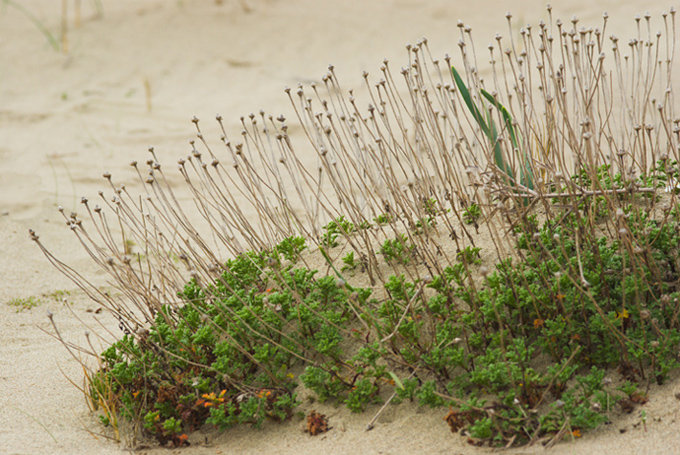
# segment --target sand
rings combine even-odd
[[[293,117],[283,87],[320,80],[331,62],[345,88],[362,88],[361,71],[377,72],[384,57],[397,68],[406,64],[405,44],[427,36],[434,56],[458,55],[459,19],[472,26],[476,44],[482,50],[497,32],[508,35],[505,13],[510,8],[518,25],[546,18],[544,2],[534,0],[454,2],[447,0],[244,0],[251,10],[246,12],[236,0],[225,0],[220,6],[213,0],[102,0],[103,17],[95,17],[95,1],[82,1],[81,25],[74,25],[74,2],[69,2],[68,55],[54,51],[36,27],[13,6],[0,6],[0,227],[0,390],[0,454],[125,454],[125,447],[93,433],[103,432],[76,386],[82,385],[83,370],[58,341],[43,331],[55,334],[46,315],[50,310],[65,340],[83,344],[85,328],[107,336],[95,342],[97,347],[111,340],[104,327],[116,332],[116,325],[50,265],[27,234],[30,227],[36,230],[47,247],[95,283],[105,285],[104,277],[94,269],[64,223],[57,206],[63,206],[66,213],[79,210],[80,196],[95,197],[107,184],[100,174],[110,170],[117,182],[126,182],[132,191],[137,188],[128,161],[147,159],[146,148],[152,144],[164,163],[171,165],[190,150],[188,142],[195,134],[190,118],[199,117],[207,140],[217,144],[220,136],[213,116],[222,113],[229,135],[239,135],[239,117],[264,109],[270,114]],[[311,437],[302,432],[298,420],[281,425],[266,424],[262,430],[238,428],[219,434],[208,429],[191,436],[192,448],[174,452],[192,454],[305,453],[487,453],[488,449],[474,449],[448,430],[441,410],[435,412],[407,405],[389,409],[370,433],[363,430],[378,408],[357,416],[329,405],[317,408],[329,416],[333,429],[323,436]],[[667,454],[680,452],[680,402],[675,397],[680,384],[677,380],[652,390],[649,404],[571,443],[558,444],[550,453]],[[669,5],[659,1],[576,0],[554,5],[556,15],[565,19],[578,15],[583,24],[599,25],[604,10],[612,17],[609,30],[626,39],[635,34],[633,17],[648,10],[657,17]],[[25,0],[20,2],[59,39],[62,3],[55,0]],[[9,304],[32,298],[37,305],[29,310]],[[509,451],[514,454],[544,452],[542,446]],[[148,448],[139,453],[168,453],[166,449]],[[645,425],[639,411],[646,412]]]

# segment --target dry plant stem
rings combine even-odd
[[[81,23],[81,0],[74,0],[74,24],[76,28],[80,27]]]
[[[394,335],[398,333],[399,328],[401,325],[405,317],[409,313],[411,306],[417,299],[423,291],[423,286],[422,284],[413,296],[409,301],[394,329],[390,334],[380,340],[381,343],[384,343],[390,340]]]
[[[15,410],[20,412],[28,417],[35,422],[52,438],[55,443],[58,443],[58,441],[52,433],[48,430],[46,426],[35,417],[27,412],[19,408],[10,405],[9,407],[10,407]]]
[[[82,365],[82,360],[77,356],[75,354],[72,349],[83,351],[83,348],[71,344],[65,341],[62,337],[54,321],[52,312],[48,310],[47,315],[50,322],[55,331],[55,334],[50,334],[53,337],[62,343],[62,344],[73,358]],[[92,356],[97,354],[91,353]],[[49,333],[45,331],[48,335]]]
[[[366,426],[364,431],[369,431],[373,429],[375,423],[382,413],[394,398],[397,396],[397,392],[395,391]],[[410,379],[416,374],[418,370],[416,368],[406,379]]]

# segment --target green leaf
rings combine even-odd
[[[468,90],[457,71],[453,66],[452,70],[455,82],[463,98],[466,105],[470,111],[484,133],[487,137],[491,138],[489,128],[486,123],[480,112],[474,103]]]
[[[490,127],[487,124],[478,108],[474,103],[468,90],[456,69],[452,67],[453,76],[456,84],[466,105],[474,118],[477,122],[482,130],[489,140],[494,150],[494,160],[499,169],[509,177],[511,181],[514,180],[513,172],[505,162],[498,138],[497,131],[493,119],[489,118]]]
[[[510,136],[512,145],[515,150],[520,150],[519,141],[512,121],[512,117],[506,107],[501,104],[490,94],[485,89],[480,89],[481,94],[493,105],[500,111],[503,117],[505,124]],[[521,174],[521,183],[530,189],[534,189],[533,180],[533,176],[528,157],[524,151],[523,156],[523,168]]]
[[[405,390],[405,388],[403,384],[400,380],[393,372],[389,371],[388,373],[394,381],[397,386],[397,388],[404,390]]]

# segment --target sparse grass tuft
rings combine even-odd
[[[8,301],[6,305],[12,306],[17,308],[17,312],[31,309],[38,306],[42,303],[40,299],[34,296],[23,298],[14,298]]]

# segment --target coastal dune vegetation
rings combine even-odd
[[[216,116],[223,133],[219,141],[202,136],[203,120],[193,119],[196,135],[189,154],[169,170],[151,146],[146,161],[130,163],[144,189],[137,195],[109,173],[102,175],[109,189],[83,200],[78,214],[60,209],[71,232],[110,281],[107,289],[92,285],[87,270],[76,270],[53,255],[34,230],[30,234],[49,260],[119,322],[116,340],[102,351],[92,342],[79,347],[62,338],[55,322],[54,333],[83,365],[87,401],[116,438],[123,429],[177,447],[189,444],[191,432],[207,424],[223,429],[237,425],[289,420],[302,400],[332,401],[357,412],[382,413],[382,407],[410,400],[439,412],[450,428],[479,445],[507,446],[540,443],[548,445],[577,436],[645,403],[650,386],[664,383],[677,368],[680,349],[678,164],[680,117],[676,117],[672,74],[675,44],[675,11],[664,12],[656,23],[649,14],[635,19],[637,36],[620,38],[607,33],[608,14],[595,26],[554,18],[548,6],[549,21],[517,29],[508,13],[508,36],[497,35],[486,48],[474,43],[471,28],[461,22],[457,56],[433,57],[426,38],[407,46],[405,62],[384,61],[376,74],[364,73],[362,93],[344,89],[331,64],[319,83],[285,89],[295,113],[293,119],[261,112],[240,118],[242,133],[230,138],[228,120]],[[326,428],[321,415],[311,413],[309,431]],[[180,174],[190,198],[179,197],[175,174]],[[477,62],[489,60],[491,70],[479,71]]]

